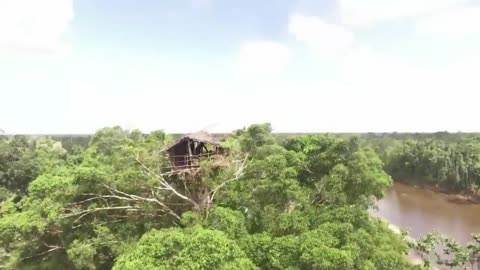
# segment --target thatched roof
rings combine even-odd
[[[204,131],[201,131],[187,135],[184,136],[178,140],[172,145],[167,147],[166,150],[168,150],[172,148],[176,145],[184,141],[188,140],[192,140],[197,142],[201,142],[217,146],[220,146],[220,142],[217,140],[210,134]]]
[[[215,139],[212,135],[204,131],[200,131],[183,137],[183,139],[188,139],[193,140],[198,142],[202,142],[214,145],[220,145],[220,142]]]

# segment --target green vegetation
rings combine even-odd
[[[291,137],[279,143],[272,137],[270,125],[255,125],[238,131],[223,143],[229,150],[219,167],[218,160],[210,159],[204,161],[196,174],[168,174],[168,160],[161,148],[173,141],[172,137],[160,131],[145,135],[138,131],[127,131],[117,127],[98,130],[85,149],[74,147],[67,153],[59,143],[49,139],[29,140],[23,137],[1,138],[0,175],[2,189],[0,216],[0,265],[5,269],[277,269],[416,269],[407,262],[405,255],[409,248],[402,236],[392,233],[384,223],[369,215],[367,209],[393,181],[382,169],[382,163],[373,151],[361,146],[358,139],[318,135]]]
[[[380,137],[370,136],[366,138],[366,142],[375,148],[385,164],[385,170],[395,179],[410,182],[438,185],[455,192],[464,191],[478,193],[480,186],[480,136],[472,134],[460,134],[436,133],[429,136],[423,135],[396,136],[390,135]]]
[[[438,265],[448,267],[448,269],[474,269],[475,263],[480,263],[480,235],[474,235],[473,238],[474,241],[465,245],[462,245],[455,241],[437,232],[433,232],[421,237],[414,246],[414,248],[423,259],[425,263],[423,264],[427,267],[431,265],[431,262],[434,262]]]

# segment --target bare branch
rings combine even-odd
[[[141,166],[145,172],[148,176],[158,178],[161,189],[170,191],[178,197],[184,200],[189,202],[196,208],[198,208],[198,204],[193,200],[185,195],[179,192],[169,184],[161,174],[158,174],[154,172],[149,168],[141,162],[137,155],[136,160]]]
[[[81,219],[85,216],[93,213],[101,211],[116,210],[131,210],[136,209],[134,210],[138,210],[141,208],[138,208],[130,206],[117,206],[115,207],[105,207],[95,208],[79,211],[77,212],[73,211],[73,213],[67,214],[62,217],[66,218],[78,216],[80,216],[75,220],[77,221]]]
[[[234,177],[222,183],[211,191],[210,202],[213,202],[213,200],[215,196],[218,191],[229,183],[239,179],[243,174],[246,167],[246,163],[248,159],[248,153],[243,160],[242,163],[239,168],[236,172]]]
[[[159,199],[142,197],[135,195],[129,194],[118,190],[108,186],[104,184],[104,185],[112,194],[117,193],[122,195],[126,197],[121,197],[117,195],[112,195],[114,198],[127,200],[142,201],[146,202],[155,203],[161,207],[166,210],[166,212],[173,216],[174,217],[178,220],[182,219],[172,210],[165,204],[158,200]],[[153,190],[151,190],[152,194],[154,194]]]
[[[171,215],[177,222],[181,220],[180,216],[170,208],[173,205],[189,205],[196,209],[208,209],[213,201],[218,191],[224,187],[229,183],[238,179],[243,175],[248,159],[248,155],[241,159],[239,159],[234,162],[238,167],[233,178],[225,181],[217,186],[213,190],[203,193],[208,197],[203,197],[202,202],[197,202],[189,189],[188,184],[185,179],[182,179],[185,191],[180,192],[177,187],[161,174],[154,171],[140,161],[138,153],[134,160],[140,165],[143,172],[148,176],[158,180],[158,185],[154,187],[142,187],[143,191],[140,195],[131,194],[120,190],[106,184],[102,184],[105,189],[102,194],[94,193],[84,193],[80,195],[87,196],[78,201],[70,204],[70,209],[66,209],[67,211],[62,217],[67,218],[76,217],[75,222],[77,222],[86,216],[103,211],[113,211],[117,210],[138,211],[139,214],[151,214],[156,217],[160,212],[164,215]],[[145,212],[140,203],[152,203],[160,207],[154,213]],[[162,197],[168,194],[180,198],[183,202],[167,202]],[[102,205],[95,208],[85,209],[85,205],[95,201],[102,201]],[[115,205],[116,200],[123,201],[128,205]],[[186,194],[181,193],[186,191]]]
[[[134,201],[133,199],[127,198],[123,198],[118,196],[112,195],[102,195],[94,194],[95,197],[91,197],[87,199],[80,201],[69,204],[73,206],[76,205],[80,205],[91,201],[100,200],[107,201],[104,199],[118,199],[123,200]]]
[[[64,247],[58,246],[47,246],[51,248],[50,249],[44,252],[39,253],[34,255],[22,258],[22,260],[25,260],[37,257],[54,252],[54,251],[66,249]]]

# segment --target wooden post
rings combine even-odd
[[[188,156],[188,166],[190,167],[192,164],[192,156],[191,145],[189,145],[193,142],[191,141],[189,141],[187,145],[188,147],[188,151],[189,155]]]

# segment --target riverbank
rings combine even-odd
[[[442,193],[433,188],[429,189],[423,187],[405,184],[396,182],[393,187],[385,191],[385,196],[376,203],[376,208],[370,211],[373,216],[378,217],[389,224],[395,224],[387,226],[394,232],[399,233],[401,228],[408,230],[408,234],[411,238],[406,240],[418,239],[423,236],[434,231],[439,232],[451,238],[464,245],[472,241],[472,234],[480,234],[480,204],[460,204],[451,202],[454,196]],[[421,256],[412,250],[408,257],[411,263],[420,263]],[[442,249],[437,252],[441,253]]]
[[[411,249],[408,254],[407,257],[409,262],[414,265],[421,265],[425,264],[423,259],[415,250]],[[385,218],[377,217],[378,218],[387,224],[388,228],[394,233],[399,235],[403,234],[401,230],[398,226],[391,223],[387,220]],[[405,236],[405,241],[415,244],[416,240],[412,237],[408,235]],[[432,266],[431,270],[439,270],[439,268],[435,266]]]
[[[397,184],[409,186],[417,189],[421,189],[427,191],[437,193],[447,197],[447,201],[457,204],[480,204],[480,194],[476,194],[471,192],[463,191],[453,191],[447,188],[437,185],[422,183],[415,181],[408,181],[400,179],[396,179],[395,181]]]

